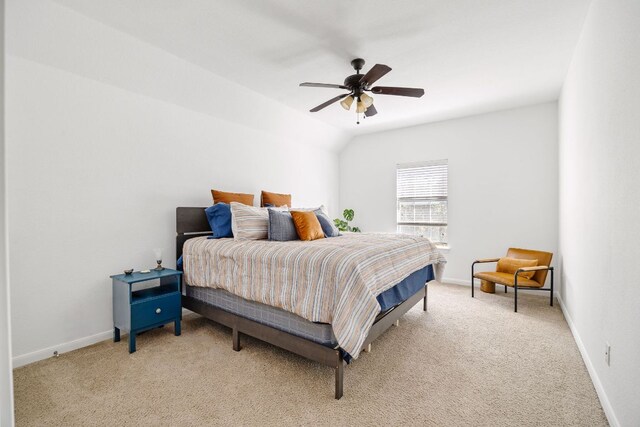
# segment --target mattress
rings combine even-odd
[[[297,315],[272,306],[248,300],[222,289],[203,287],[186,286],[186,295],[210,305],[291,334],[329,347],[336,348],[338,344],[330,324],[309,321]],[[387,311],[413,295],[422,288],[424,284],[434,279],[433,267],[429,265],[416,271],[396,285],[377,297],[381,307],[381,312]]]

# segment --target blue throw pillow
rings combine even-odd
[[[319,221],[326,238],[327,237],[336,237],[341,235],[339,231],[333,223],[325,213],[322,210],[318,209],[314,211],[314,212]]]
[[[293,219],[290,213],[285,211],[277,211],[273,209],[268,209],[269,218],[268,227],[268,240],[273,241],[284,241],[299,240]]]
[[[205,213],[213,234],[213,238],[218,238],[233,237],[231,225],[231,212],[230,205],[225,203],[217,203],[212,206],[205,209]]]

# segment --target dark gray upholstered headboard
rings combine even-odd
[[[185,241],[191,238],[209,235],[213,235],[204,211],[207,208],[201,207],[176,207],[176,261],[182,254],[183,245]]]

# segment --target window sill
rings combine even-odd
[[[449,253],[451,248],[449,245],[440,245],[436,244],[436,248],[440,251],[444,253]]]

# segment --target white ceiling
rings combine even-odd
[[[591,0],[324,0],[108,0],[54,0],[81,13],[125,32],[301,111],[306,111],[343,91],[333,89],[303,88],[297,86],[302,81],[340,83],[353,71],[349,63],[355,56],[366,59],[365,72],[375,63],[384,63],[394,69],[377,83],[387,86],[424,87],[427,93],[420,99],[374,95],[378,115],[355,125],[355,113],[344,111],[338,103],[312,115],[316,118],[353,134],[365,133],[556,99]]]

